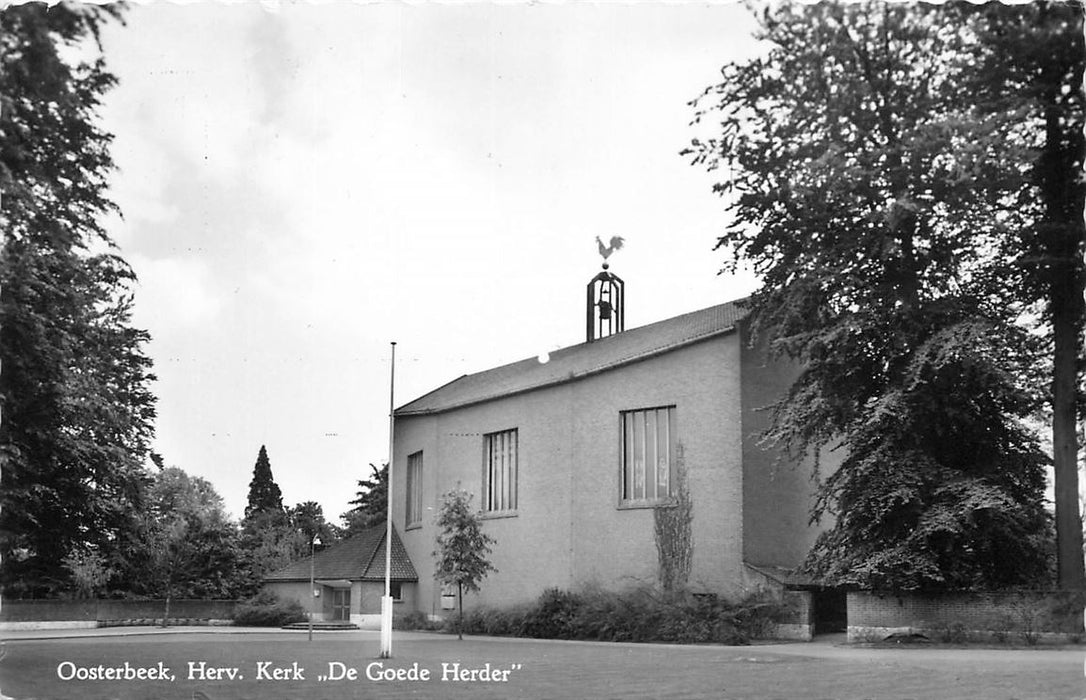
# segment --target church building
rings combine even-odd
[[[771,360],[751,343],[745,328],[743,300],[728,302],[633,329],[625,329],[625,285],[605,264],[586,289],[586,342],[459,378],[399,407],[394,413],[392,586],[396,614],[418,611],[435,618],[453,611],[456,599],[434,580],[436,519],[442,495],[457,488],[470,492],[483,520],[484,531],[496,540],[490,559],[497,570],[486,577],[479,593],[464,597],[465,608],[530,603],[547,589],[655,587],[736,596],[765,587],[779,591],[806,585],[794,574],[820,531],[808,521],[814,491],[810,465],[786,461],[758,440],[770,420],[766,409],[785,394],[795,375],[795,366]],[[308,603],[314,619],[377,626],[383,589],[385,528],[380,526],[268,576],[266,585],[281,595]],[[819,608],[843,610],[843,593],[816,591],[803,594],[806,622],[795,634],[808,639]],[[308,598],[310,579],[319,595]]]
[[[412,599],[415,610],[442,616],[452,603],[434,580],[435,518],[442,494],[459,487],[471,493],[495,545],[490,560],[498,570],[483,581],[481,593],[465,598],[465,608],[529,603],[549,588],[660,586],[733,595],[764,586],[782,587],[803,559],[819,531],[807,523],[813,490],[810,466],[786,462],[758,442],[769,416],[765,409],[787,391],[796,369],[770,360],[748,342],[742,301],[721,304],[633,329],[625,329],[624,284],[605,267],[587,286],[585,343],[461,377],[396,409],[393,467],[393,522],[418,577]]]

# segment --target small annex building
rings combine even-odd
[[[620,281],[606,267],[588,287],[587,342],[459,378],[396,409],[392,479],[394,524],[402,530],[405,551],[419,571],[415,610],[439,616],[452,605],[433,578],[434,520],[442,494],[459,487],[470,492],[496,544],[490,559],[499,571],[486,577],[479,594],[465,598],[465,607],[514,605],[532,601],[548,588],[661,586],[732,595],[765,586],[780,588],[803,559],[820,531],[808,522],[813,489],[810,466],[785,462],[758,442],[769,418],[765,408],[782,396],[795,376],[795,367],[770,361],[747,338],[742,300],[721,304],[626,331]]]
[[[381,598],[384,594],[387,528],[380,526],[369,529],[317,552],[312,558],[306,557],[267,575],[263,580],[265,587],[284,600],[296,600],[309,611],[314,621],[349,622],[364,628],[380,628]],[[392,541],[391,572],[391,593],[397,611],[417,609],[417,586],[419,578],[399,536],[394,527]],[[310,591],[311,574],[314,587]]]

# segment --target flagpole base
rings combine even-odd
[[[381,620],[380,643],[380,658],[391,658],[392,625],[393,599],[391,596],[382,596],[381,601]]]

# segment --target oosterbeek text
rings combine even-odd
[[[481,666],[472,666],[456,662],[441,662],[440,670],[422,667],[418,662],[398,666],[375,660],[361,669],[338,661],[330,661],[322,671],[314,674],[316,681],[426,682],[430,681],[470,683],[508,683],[511,674],[521,669],[523,664],[516,663],[501,667],[487,663]],[[191,681],[239,681],[247,679],[258,681],[305,681],[311,678],[304,667],[297,662],[256,661],[255,666],[245,672],[239,667],[213,665],[210,661],[186,661],[186,672],[182,678]],[[176,681],[175,673],[161,661],[151,666],[136,666],[127,661],[121,664],[78,665],[70,661],[64,661],[57,665],[56,674],[59,679],[65,681]]]

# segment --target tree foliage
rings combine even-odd
[[[1083,4],[1079,2],[1036,2],[1010,6],[992,4],[974,9],[979,48],[972,53],[976,67],[966,88],[976,95],[978,108],[997,115],[1013,112],[1016,116],[1018,142],[1028,145],[1032,152],[1028,181],[1018,190],[1014,205],[1028,214],[1029,223],[1016,235],[1014,265],[1006,280],[1026,299],[1037,302],[1042,311],[1043,329],[1051,344],[1050,394],[1060,588],[1086,589],[1080,516],[1077,459],[1079,447],[1077,426],[1080,367],[1083,351],[1086,227],[1083,219],[1086,185],[1082,173],[1086,150],[1086,93],[1083,89],[1083,76],[1086,65],[1086,43],[1083,36]]]
[[[113,164],[109,154],[110,135],[97,126],[97,112],[102,96],[116,81],[94,49],[101,23],[119,16],[115,7],[36,3],[5,8],[0,17],[0,169],[2,249],[0,253],[0,354],[4,361],[0,382],[3,413],[0,430],[3,470],[0,476],[0,579],[8,595],[42,596],[100,584],[104,570],[121,568],[139,510],[155,413],[150,360],[142,353],[148,334],[130,326],[132,271],[114,251],[101,218],[115,209],[105,190]]]
[[[456,585],[458,593],[458,606],[461,623],[463,614],[462,596],[464,591],[478,591],[480,582],[491,572],[497,571],[488,558],[495,540],[482,531],[480,516],[471,508],[472,495],[462,490],[453,490],[442,495],[440,508],[436,521],[437,528],[436,549],[433,554],[437,561],[434,573],[435,579],[445,585]]]
[[[306,501],[289,509],[288,516],[292,529],[302,535],[307,546],[315,539],[321,540],[325,545],[330,544],[337,537],[331,525],[324,518],[322,505],[314,501]]]
[[[251,595],[258,590],[265,575],[309,554],[311,541],[316,535],[326,542],[332,541],[336,534],[324,518],[321,506],[312,501],[299,504],[291,508],[283,508],[281,490],[274,480],[266,447],[262,445],[254,467],[245,514],[241,524],[241,556],[239,577],[242,581],[241,589],[242,595]]]
[[[241,552],[239,567],[240,567],[241,593],[243,597],[253,595],[258,591],[266,574],[289,564],[309,552],[309,542],[304,533],[294,529],[284,513],[264,513],[243,521],[240,540]]]
[[[273,476],[269,459],[265,445],[261,445],[258,454],[249,488],[247,504],[244,515],[246,520],[261,513],[283,513],[282,493]]]
[[[210,482],[199,477],[190,476],[177,467],[169,467],[156,474],[148,490],[147,503],[140,522],[139,539],[141,545],[138,566],[126,588],[128,592],[158,598],[231,598],[240,594],[241,582],[238,577],[239,537],[237,526],[226,515],[222,499]]]
[[[1019,233],[1030,225],[1029,212],[1013,203],[1029,182],[1030,144],[1017,137],[1022,110],[984,111],[961,96],[978,30],[961,5],[825,4],[768,6],[759,17],[768,53],[747,63],[725,66],[723,81],[697,100],[697,123],[714,116],[718,133],[688,149],[694,163],[729,172],[715,190],[727,199],[732,221],[717,244],[734,256],[726,269],[748,261],[763,278],[763,287],[750,299],[753,335],[767,340],[772,352],[796,360],[802,371],[787,395],[775,407],[769,437],[796,457],[834,446],[844,455],[840,466],[821,480],[813,516],[837,516],[813,549],[810,568],[830,583],[897,589],[1003,586],[1032,582],[1046,574],[1048,521],[1043,503],[1045,457],[1020,421],[1037,410],[1040,398],[1029,381],[1040,348],[1020,322],[1030,303],[1005,285]]]
[[[370,528],[384,524],[386,520],[388,489],[388,465],[384,464],[380,468],[370,463],[371,475],[366,480],[358,480],[358,489],[355,500],[349,501],[353,508],[341,515],[343,536],[348,537]]]
[[[77,549],[64,558],[62,562],[66,569],[70,572],[73,586],[72,594],[79,599],[97,598],[103,594],[114,572],[107,564],[104,557],[99,552]]]

